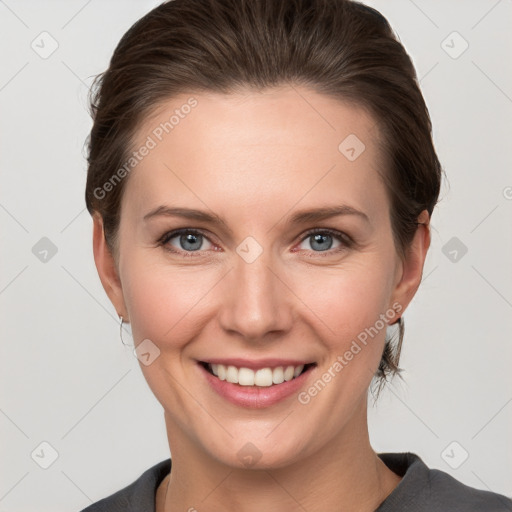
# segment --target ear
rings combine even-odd
[[[390,304],[390,309],[393,303],[397,303],[402,307],[398,312],[398,308],[394,308],[397,312],[395,318],[390,323],[396,322],[403,313],[413,298],[421,282],[423,269],[426,256],[431,241],[430,230],[430,218],[427,210],[423,210],[419,216],[417,222],[420,223],[417,227],[414,237],[403,261],[400,261],[397,267],[397,277]]]
[[[96,211],[93,215],[93,250],[95,263],[98,273],[100,279],[104,289],[117,312],[127,322],[129,321],[117,267],[115,260],[106,242],[103,225],[103,219]]]

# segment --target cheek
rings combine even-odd
[[[365,393],[375,372],[378,368],[383,351],[388,323],[393,317],[388,308],[391,289],[390,268],[383,258],[374,257],[351,262],[331,272],[317,271],[309,281],[301,280],[302,284],[296,294],[301,297],[310,311],[308,317],[313,336],[317,337],[326,350],[321,365],[324,372],[320,377],[319,389],[331,382],[338,392],[322,395],[334,410],[355,402]],[[312,391],[312,396],[317,392],[315,387]]]
[[[197,316],[207,302],[209,293],[218,279],[217,272],[199,272],[190,268],[183,267],[179,268],[172,265],[152,264],[151,259],[142,256],[126,259],[122,277],[123,287],[123,292],[130,317],[131,325],[135,343],[147,338],[160,346],[164,341],[167,348],[178,347],[188,341],[195,333],[192,326],[196,324]]]
[[[340,341],[357,334],[375,323],[388,307],[391,290],[388,268],[383,262],[354,261],[342,267],[328,271],[324,269],[319,269],[311,274],[311,278],[305,279],[304,275],[295,279],[297,294],[304,302],[305,306],[315,313],[317,325],[324,324],[322,331],[331,334],[326,337],[335,345]]]

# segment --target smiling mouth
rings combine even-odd
[[[272,368],[269,367],[256,370],[242,367],[238,368],[230,365],[214,364],[204,362],[200,362],[204,369],[220,380],[224,380],[230,383],[242,386],[263,387],[269,387],[293,380],[305,373],[315,366],[317,363],[310,363],[305,365],[293,366],[280,366]]]

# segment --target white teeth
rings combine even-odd
[[[264,368],[256,371],[254,375],[254,385],[259,386],[265,387],[272,386],[273,382],[273,373],[272,369],[268,368]]]
[[[279,384],[283,382],[284,382],[284,372],[283,367],[278,367],[273,370],[272,379],[273,383],[275,384]]]
[[[255,372],[250,369],[244,368],[240,368],[238,371],[238,376],[237,383],[244,386],[253,386],[255,382]]]
[[[225,380],[228,382],[238,384],[242,386],[251,386],[268,387],[274,384],[279,384],[285,381],[289,381],[299,376],[304,369],[304,365],[300,365],[296,367],[292,366],[269,368],[262,368],[255,371],[246,367],[238,368],[232,365],[227,366],[220,364],[209,364],[209,368],[211,369],[213,374],[217,376],[220,380]]]
[[[294,373],[293,375],[294,377],[298,377],[303,370],[304,369],[304,365],[300,365],[294,369]]]
[[[238,370],[236,367],[232,366],[228,366],[226,370],[226,380],[231,383],[238,383]]]
[[[289,381],[293,379],[294,373],[294,367],[290,366],[289,366],[285,368],[284,373],[284,377],[285,381]]]
[[[226,369],[223,365],[216,365],[217,367],[217,371],[218,373],[216,374],[220,380],[225,380],[226,378]],[[220,368],[218,367],[220,366]]]

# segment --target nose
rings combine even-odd
[[[293,324],[293,303],[294,295],[287,285],[283,271],[278,271],[279,267],[272,259],[271,254],[265,251],[254,261],[249,263],[237,255],[234,259],[234,266],[223,281],[221,289],[220,308],[219,317],[221,326],[226,332],[235,333],[250,342],[266,341],[270,338],[274,339],[278,335],[282,335],[290,329]]]

